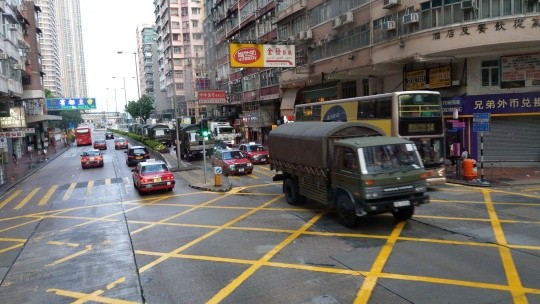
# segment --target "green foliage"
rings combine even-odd
[[[129,113],[132,117],[137,118],[142,118],[143,121],[149,118],[151,113],[154,109],[152,105],[153,103],[153,99],[147,95],[143,95],[138,101],[129,101],[125,108],[125,112]]]
[[[69,125],[72,124],[76,127],[77,126],[83,121],[81,114],[79,110],[61,110],[59,111],[49,111],[48,113],[52,115],[58,115],[62,117],[62,121],[55,121],[51,122],[53,126],[64,130],[69,128]]]
[[[132,133],[118,130],[114,130],[110,129],[108,130],[131,138],[141,143],[142,143],[153,150],[162,153],[170,153],[170,151],[168,147],[147,137]]]

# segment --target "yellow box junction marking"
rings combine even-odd
[[[512,255],[507,242],[493,203],[491,199],[490,192],[486,189],[482,189],[488,213],[494,233],[498,246],[504,268],[514,303],[523,304],[528,303],[528,301],[516,267],[513,260]]]
[[[21,202],[19,202],[14,209],[18,210],[25,206],[32,197],[42,188],[38,187],[36,188],[35,188],[27,195],[24,198]]]
[[[79,292],[74,292],[65,290],[55,289],[53,288],[46,291],[49,292],[54,293],[61,296],[71,297],[70,298],[78,299],[79,300],[72,303],[83,303],[89,301],[94,301],[99,303],[122,304],[139,304],[139,302],[135,302],[117,299],[98,296],[98,291],[100,295],[105,291],[99,290],[91,294],[87,294]]]
[[[46,204],[58,187],[58,185],[53,185],[48,191],[41,199],[38,204],[38,206],[41,206]]]
[[[55,262],[45,265],[47,266],[52,266],[57,265],[66,261],[74,258],[88,252],[92,250],[92,245],[87,245],[85,249],[76,253],[63,258],[55,261]]]

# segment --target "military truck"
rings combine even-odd
[[[196,157],[202,156],[205,148],[206,152],[206,156],[208,157],[214,149],[214,139],[210,133],[208,139],[204,141],[204,150],[203,147],[203,139],[200,133],[200,124],[180,124],[178,128],[178,137],[180,141],[180,153],[181,157],[189,161]]]
[[[283,181],[283,192],[288,203],[292,205],[302,204],[308,199],[332,206],[336,209],[340,224],[352,229],[358,224],[359,218],[370,214],[391,213],[398,220],[406,220],[411,218],[414,212],[415,206],[430,202],[427,194],[426,173],[414,143],[401,138],[382,136],[383,132],[375,127],[359,122],[295,122],[281,125],[269,133],[268,141],[271,169],[277,171],[273,181]]]

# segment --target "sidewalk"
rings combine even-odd
[[[483,172],[483,182],[482,179],[482,169],[477,167],[478,179],[473,181],[468,181],[456,174],[456,170],[455,166],[448,165],[446,166],[447,178],[447,182],[450,183],[477,186],[495,186],[530,185],[540,185],[540,167],[484,167]]]
[[[24,155],[18,160],[18,164],[19,165],[15,166],[12,160],[5,166],[6,168],[5,183],[0,186],[0,196],[1,196],[23,181],[29,176],[44,166],[50,161],[67,151],[71,147],[65,147],[61,145],[56,148],[56,152],[50,148],[48,149],[49,153],[47,154],[48,160],[46,161],[41,161],[36,155],[32,156],[32,160],[31,162],[29,154]]]

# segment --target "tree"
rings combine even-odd
[[[132,117],[137,118],[142,118],[144,121],[149,118],[151,113],[154,108],[152,105],[153,103],[153,99],[147,95],[143,95],[138,101],[129,101],[125,108],[125,112],[129,113]]]

